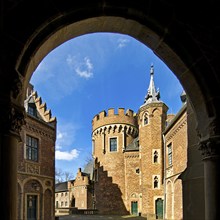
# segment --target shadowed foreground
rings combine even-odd
[[[106,220],[120,220],[124,219],[131,220],[143,220],[148,219],[140,216],[134,216],[128,215],[124,216],[108,215],[70,215],[68,216],[61,216],[60,215],[59,220],[97,220],[101,219]]]

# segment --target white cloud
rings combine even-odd
[[[79,62],[79,60],[78,62],[76,56],[74,56],[68,55],[67,59],[66,60],[67,64],[76,72],[76,74],[83,78],[88,79],[92,77],[93,77],[93,65],[91,61],[88,57],[84,57],[83,61]]]
[[[118,42],[118,48],[122,48],[126,46],[128,44],[129,40],[124,38],[119,38],[117,42]]]
[[[68,152],[69,151],[64,151],[56,150],[55,155],[56,160],[66,160],[68,161],[78,158],[79,154],[79,151],[76,149],[74,149],[72,150]]]

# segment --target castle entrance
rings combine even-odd
[[[138,215],[138,202],[136,201],[132,201],[131,204],[131,214],[134,215]]]
[[[27,200],[27,220],[36,220],[37,218],[37,195],[28,195]]]
[[[155,205],[156,209],[156,211],[155,209],[156,213],[156,218],[159,219],[163,219],[163,200],[160,198],[159,198],[155,201],[156,205],[155,203],[156,207]]]

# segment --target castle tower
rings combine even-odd
[[[133,142],[138,135],[138,130],[136,116],[132,110],[127,110],[125,113],[123,108],[119,108],[117,115],[114,111],[114,109],[109,109],[107,114],[103,111],[94,117],[92,123],[93,128],[92,132],[93,148],[93,156],[95,159],[94,183],[95,201],[95,206],[99,211],[99,213],[108,214],[127,214],[128,210],[125,203],[125,173],[124,153],[128,145]]]
[[[154,78],[154,69],[152,64],[150,71],[150,82],[149,86],[148,91],[145,97],[144,104],[140,108],[138,114],[139,136],[139,155],[140,153],[141,179],[142,199],[141,210],[142,214],[146,215],[149,217],[161,216],[163,213],[163,172],[163,144],[162,133],[165,128],[166,115],[168,108],[160,99],[160,95],[159,91],[155,89]]]

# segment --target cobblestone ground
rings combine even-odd
[[[130,216],[132,215],[124,216],[107,215],[68,215],[70,216],[65,216],[59,217],[59,220],[145,220],[148,219],[143,217],[137,216]]]

